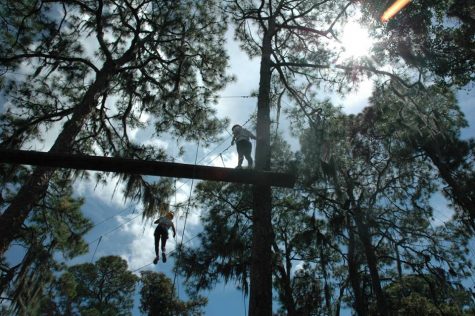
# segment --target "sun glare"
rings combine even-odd
[[[345,27],[341,38],[342,46],[344,50],[343,56],[347,58],[354,57],[362,57],[368,55],[373,43],[369,35],[367,30],[365,29],[359,24],[355,22],[349,22]]]

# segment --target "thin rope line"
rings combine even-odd
[[[144,268],[153,264],[153,262],[151,263],[149,263],[136,269],[131,271],[133,273],[143,269]],[[194,239],[200,235],[200,233],[197,234],[188,240],[183,243],[183,245],[188,243],[192,241]],[[176,247],[168,254],[170,255],[177,251],[177,247]]]
[[[211,151],[209,152],[198,161],[197,160],[196,164],[200,164],[204,159],[217,149],[223,144],[231,138],[231,136],[229,136],[219,144]],[[189,182],[193,179],[188,179],[177,188],[177,190],[179,190]],[[241,125],[242,126],[246,126],[254,117],[254,115],[250,115],[252,116]],[[230,145],[224,149],[220,154],[224,153],[227,150],[234,145]],[[218,155],[208,162],[208,164],[210,164],[215,160],[218,158],[219,154]]]
[[[91,260],[91,264],[94,260],[94,258],[99,245],[102,239],[102,237],[101,235],[98,241],[92,257]]]
[[[232,96],[233,95],[229,96],[220,96],[217,98],[257,98],[257,96],[247,95],[238,95]]]
[[[226,167],[225,164],[224,160],[221,153],[220,152],[219,157],[220,157],[223,164],[223,167]]]
[[[125,209],[116,214],[109,217],[93,225],[91,229],[96,227],[114,218],[127,211],[129,211],[133,208],[131,207],[129,207]]]
[[[194,179],[192,179],[188,200],[188,204],[187,209],[185,215],[185,219],[182,234],[181,242],[179,247],[183,246],[184,235],[186,230],[187,220],[189,213],[191,203],[191,199],[194,182]],[[196,167],[198,154],[199,148],[199,142],[198,140],[195,156],[195,160],[194,167]],[[173,288],[175,288],[176,281],[177,277],[177,272],[175,269],[173,284]],[[178,291],[176,295],[179,295]],[[195,171],[195,169],[192,170]]]
[[[128,223],[129,223],[137,218],[141,215],[142,215],[140,212],[139,214],[131,219],[123,223],[109,231],[103,234],[97,238],[92,241],[88,243],[89,245],[93,243],[98,240],[104,236],[105,236],[111,233]]]

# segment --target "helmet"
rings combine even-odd
[[[171,220],[171,218],[172,220],[174,216],[173,212],[168,212],[166,215],[167,218]]]
[[[241,125],[237,124],[232,127],[232,131],[234,131],[235,128],[242,128]]]

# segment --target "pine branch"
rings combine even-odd
[[[25,59],[34,58],[41,58],[50,59],[69,62],[78,62],[83,64],[94,70],[95,72],[99,72],[99,69],[90,61],[84,58],[74,57],[69,57],[52,54],[40,53],[26,53],[22,54],[18,54],[13,56],[7,57],[0,57],[0,63],[9,63]]]

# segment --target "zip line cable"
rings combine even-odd
[[[194,164],[199,164],[204,160],[212,153],[231,138],[233,136],[229,136],[216,146],[213,150],[209,152]],[[210,161],[207,163],[209,164],[211,163],[219,157],[219,155],[221,155],[231,147],[234,145],[230,145],[223,150],[215,157]],[[189,182],[193,179],[188,179],[180,185],[177,189],[177,191],[179,190]],[[242,126],[246,126],[254,117],[254,115],[250,115],[252,116],[241,125]]]
[[[257,96],[247,95],[238,95],[232,96],[233,95],[229,96],[221,96],[217,98],[223,98],[221,99],[228,98],[257,98]]]
[[[184,236],[186,229],[187,219],[188,217],[191,204],[191,198],[193,189],[194,179],[192,179],[188,200],[188,204],[187,209],[185,214],[185,218],[182,234],[181,242],[179,247],[182,247],[184,238]],[[199,148],[199,142],[198,140],[195,156],[195,161],[194,165],[196,168],[198,154]],[[173,283],[173,288],[175,287],[177,275],[177,271],[175,271]]]
[[[90,262],[93,262],[96,253],[101,242],[103,237],[108,235],[117,230],[126,224],[130,223],[141,215],[141,212],[135,216],[127,221],[119,225],[105,233],[100,235],[99,237],[88,243],[88,245],[91,245],[97,241],[97,243]],[[186,230],[187,220],[190,211],[191,201],[191,197],[194,183],[194,179],[191,179],[191,185],[189,194],[188,203],[187,209],[185,215],[185,219],[180,246],[181,246],[195,238],[197,235],[189,240],[183,243],[184,238],[184,234]],[[195,166],[199,163],[203,161],[217,149],[232,137],[232,134],[226,130],[229,135],[225,140],[216,146],[213,150],[209,152],[198,161],[197,161],[199,145],[199,140],[195,156]],[[130,207],[123,210],[118,213],[106,218],[99,222],[94,224],[91,229],[96,227],[130,210]],[[219,96],[218,98],[224,99],[237,98],[254,98],[257,96],[245,95],[233,95],[229,96]],[[221,158],[224,168],[225,166],[224,160],[222,154],[229,149],[233,145],[229,145],[215,157],[208,163],[212,163],[218,156]],[[176,188],[176,179],[175,181],[175,208],[176,206],[176,192],[184,186],[189,180],[181,185],[179,188]],[[15,72],[10,72],[6,71],[6,73],[9,73],[17,75],[28,76],[32,74],[26,74]],[[253,117],[252,116],[241,126],[245,126]],[[174,284],[175,285],[177,275],[175,271]],[[133,271],[137,271],[143,268],[142,267]],[[151,265],[149,264],[143,267]],[[173,249],[172,253],[175,251]]]
[[[94,258],[99,245],[102,239],[102,237],[101,235],[98,241],[92,257],[91,260],[91,264],[94,260]]]
[[[184,234],[186,229],[187,220],[190,210],[192,190],[193,189],[194,179],[190,179],[182,184],[180,187],[176,188],[176,179],[175,182],[175,205],[171,206],[176,208],[179,206],[176,201],[176,193],[186,184],[191,180],[192,181],[189,194],[187,210],[186,209],[184,227],[182,232],[182,236],[180,245],[183,245]],[[103,237],[115,231],[139,217],[142,214],[140,213],[135,216],[127,221],[119,225],[105,233],[100,235],[99,237],[88,243],[89,246],[97,241],[97,243],[91,259],[91,263],[92,262]],[[212,153],[229,139],[233,135],[230,135],[212,150],[202,157],[199,161],[197,160],[199,148],[199,140],[198,142],[196,151],[195,156],[195,166],[204,160]],[[96,227],[110,220],[131,209],[130,207],[123,210],[118,213],[107,218],[95,224],[91,228]],[[233,145],[229,145],[208,163],[211,163],[219,157],[220,157],[225,167],[224,160],[222,154]],[[248,120],[241,125],[244,126],[254,117],[252,115]],[[174,281],[174,286],[176,279],[176,272],[175,274]],[[136,211],[135,208],[132,213]]]
[[[131,271],[133,273],[143,269],[148,266],[152,265],[153,263],[153,262],[142,266],[136,269]],[[182,245],[186,244],[190,242],[196,238],[201,234],[199,233],[193,236],[193,237],[182,243]],[[176,247],[168,254],[170,255],[176,252],[177,251],[177,247]]]
[[[223,167],[226,167],[225,164],[224,160],[221,153],[220,152],[219,157],[220,157],[223,164]]]
[[[118,213],[107,218],[95,224],[91,227],[91,229],[96,227],[114,218],[127,211],[130,211],[132,207],[127,207],[129,208],[126,208]]]
[[[113,232],[126,224],[127,224],[138,218],[141,214],[142,213],[136,215],[136,216],[121,224],[109,231],[103,234],[92,241],[87,244],[90,245],[97,241],[104,236],[105,236]],[[119,215],[125,211],[125,210],[115,215],[108,218],[107,220],[109,220]],[[175,205],[171,207],[177,207],[179,206],[175,204]],[[102,223],[106,221],[105,219],[104,221],[100,223]],[[97,226],[98,225],[94,225],[93,227]],[[133,213],[136,211],[134,210],[132,213]]]
[[[190,192],[188,196],[188,206],[186,210],[185,217],[185,221],[183,225],[183,230],[181,234],[181,239],[180,248],[183,244],[183,240],[185,236],[186,227],[186,223],[188,219],[188,215],[190,211],[191,200],[191,196],[193,192],[193,189],[194,179],[192,179],[190,188]],[[198,152],[200,148],[200,142],[198,139],[198,143],[196,145],[195,162],[193,170],[193,174],[194,176],[196,166],[196,162],[198,159]],[[175,288],[177,275],[177,273],[175,270],[175,274],[173,278],[173,283],[172,287]],[[177,285],[177,295],[179,295],[179,290]],[[176,195],[176,190],[175,193]]]
[[[89,245],[95,242],[104,236],[105,236],[115,231],[126,224],[131,222],[143,214],[141,213],[140,213],[136,215],[136,216],[121,224],[109,231],[103,234],[99,237],[88,243],[88,245]]]
[[[198,151],[196,152],[195,159],[195,165],[201,162],[205,159],[213,152],[217,149],[223,144],[227,141],[228,141],[230,137],[227,137],[227,138],[217,145],[213,150],[209,152],[198,161],[196,161],[198,153]],[[103,234],[99,237],[88,243],[90,245],[97,241],[103,236],[107,235],[123,226],[124,225],[128,223],[137,218],[140,214],[137,215],[137,216],[126,222],[125,222],[104,234]],[[126,209],[125,209],[117,214],[111,216],[96,224],[91,228],[93,228],[108,221],[130,209],[130,208]],[[175,208],[179,206],[176,202],[176,193],[179,190],[190,181],[192,180],[190,179],[186,181],[183,184],[177,188],[176,187],[176,179],[175,182],[175,205],[170,205],[171,207],[175,207]],[[219,156],[231,147],[233,145],[231,145],[226,148],[217,156],[208,163],[211,163]],[[242,126],[245,126],[253,117],[252,115]]]

